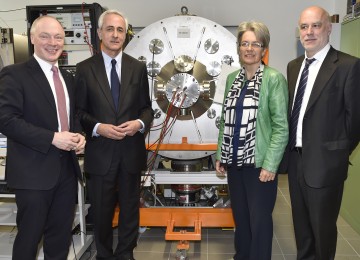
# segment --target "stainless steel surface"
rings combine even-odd
[[[172,160],[171,165],[172,170],[175,172],[201,172],[202,166],[202,161],[201,159],[197,159],[195,160]]]
[[[29,57],[28,41],[28,37],[23,35],[15,34],[14,35],[14,45],[15,59],[15,63],[19,63],[27,61]]]
[[[164,45],[162,41],[158,39],[155,39],[151,40],[151,41],[149,45],[149,49],[151,53],[157,54],[161,54],[164,48]]]
[[[177,70],[181,72],[189,72],[192,68],[193,70],[194,64],[194,60],[190,57],[186,55],[179,55],[174,61],[174,65]]]
[[[219,42],[217,40],[211,39],[209,39],[205,41],[204,47],[206,52],[210,54],[212,54],[216,53],[219,49]]]
[[[187,174],[189,172],[178,172],[174,173],[169,170],[155,170],[151,173],[155,175],[154,180],[156,184],[211,184],[209,185],[216,184],[227,184],[227,177],[218,177],[215,171],[205,171],[198,173]]]
[[[211,76],[216,77],[221,73],[221,64],[219,62],[215,61],[211,61],[207,66],[206,69],[207,73]]]
[[[152,77],[153,77],[157,76],[160,72],[161,70],[161,66],[158,62],[154,61],[152,61],[147,64],[148,75]]]
[[[228,55],[224,55],[222,58],[221,62],[223,63],[231,66],[234,61],[233,57]]]
[[[186,108],[190,107],[194,105],[198,99],[200,95],[200,88],[199,84],[195,78],[191,75],[186,73],[179,73],[172,76],[166,85],[166,94],[168,101],[173,103],[173,105],[179,108]]]
[[[138,60],[146,64],[147,64],[147,61],[146,57],[142,56],[140,56],[139,58],[138,56]]]
[[[220,83],[218,79],[221,75],[223,62],[227,64],[231,64],[235,71],[239,66],[237,55],[236,38],[232,33],[217,23],[201,17],[186,15],[180,15],[160,20],[144,28],[127,45],[124,52],[142,61],[147,63],[152,106],[156,113],[152,128],[147,139],[150,145],[161,139],[162,144],[176,144],[181,146],[185,139],[185,144],[217,144],[218,128],[216,124],[221,113],[221,104],[213,102],[214,96]],[[182,160],[202,158],[214,154],[214,150],[197,151],[182,149],[176,151],[160,149],[157,154],[170,159]]]

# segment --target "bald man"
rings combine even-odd
[[[360,60],[356,58],[336,50],[328,44],[332,28],[328,12],[321,7],[313,6],[304,10],[300,15],[299,24],[300,40],[305,50],[305,54],[290,62],[287,68],[287,76],[290,96],[289,111],[290,136],[283,162],[288,165],[289,185],[297,250],[297,259],[316,259],[321,260],[334,259],[336,250],[337,236],[337,228],[336,223],[341,205],[344,183],[347,176],[349,157],[359,142],[360,132]]]
[[[41,16],[33,22],[30,32],[31,41],[34,46],[34,55],[27,62],[13,65],[3,68],[0,73],[0,131],[8,137],[6,170],[8,186],[15,190],[17,209],[17,224],[18,232],[13,247],[12,260],[35,260],[39,244],[43,236],[43,246],[44,256],[46,260],[67,259],[71,238],[71,233],[74,216],[77,193],[77,179],[82,177],[75,154],[83,151],[85,144],[85,138],[81,135],[74,132],[74,102],[73,77],[65,72],[58,69],[58,59],[63,50],[65,33],[61,25],[55,18],[47,16]]]

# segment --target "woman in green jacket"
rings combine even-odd
[[[250,21],[241,23],[238,28],[238,49],[239,57],[242,68],[230,74],[227,78],[219,135],[216,168],[218,175],[227,175],[231,202],[236,229],[235,234],[235,260],[242,259],[254,259],[258,260],[271,259],[272,239],[273,232],[272,213],[275,204],[277,189],[277,179],[276,172],[282,158],[283,153],[288,140],[288,124],[287,120],[288,92],[287,84],[283,75],[274,69],[263,64],[262,59],[269,47],[270,35],[268,29],[263,23]]]

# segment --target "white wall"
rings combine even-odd
[[[296,28],[299,15],[301,10],[311,5],[319,5],[326,9],[331,15],[336,13],[340,15],[340,22],[345,14],[347,0],[275,0],[271,1],[267,0],[250,1],[234,0],[163,0],[100,0],[96,1],[104,7],[121,10],[128,18],[130,23],[135,27],[144,27],[154,22],[180,13],[181,6],[187,6],[190,13],[212,20],[224,26],[231,26],[238,25],[241,21],[250,20],[258,20],[264,22],[269,28],[271,36],[270,49],[270,65],[276,68],[285,74],[288,61],[296,57]],[[9,27],[14,29],[14,33],[20,34],[26,32],[26,18],[25,5],[54,5],[59,4],[59,1],[51,0],[13,0],[9,1],[1,0],[0,11],[24,8],[18,11],[0,12],[0,27]],[[82,4],[78,2],[71,0],[61,0],[60,4]]]

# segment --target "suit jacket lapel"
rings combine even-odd
[[[106,73],[105,67],[104,65],[104,61],[101,53],[97,55],[96,55],[91,66],[92,73],[94,74],[98,82],[98,84],[102,90],[106,99],[110,104],[115,112],[115,108],[114,103],[112,98],[111,89]]]
[[[289,113],[292,109],[292,105],[293,103],[296,86],[297,81],[300,71],[303,59],[304,59],[304,56],[300,56],[300,57],[296,59],[289,70],[288,75],[289,94],[289,100],[290,108]],[[291,113],[290,112],[289,114],[290,115]]]
[[[324,87],[335,71],[336,69],[335,63],[338,58],[337,55],[337,51],[331,47],[331,48],[325,58],[319,71],[315,81],[314,84],[309,100],[305,113],[314,105],[316,101],[319,97]]]
[[[33,57],[28,60],[29,69],[29,74],[36,83],[34,86],[38,86],[42,91],[46,97],[52,109],[56,112],[56,105],[53,93],[52,92],[50,85],[45,75],[40,66],[34,57]]]
[[[126,103],[126,97],[128,89],[129,89],[132,72],[131,68],[132,68],[131,62],[132,62],[128,55],[125,53],[124,52],[122,56],[121,73],[121,88],[120,93],[119,108],[125,101]]]

